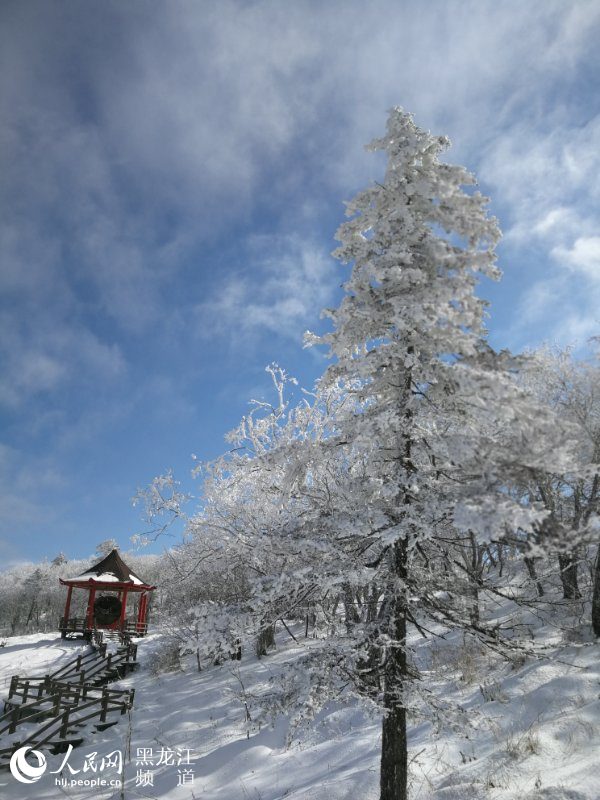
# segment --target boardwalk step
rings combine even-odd
[[[83,737],[79,737],[75,738],[71,737],[69,739],[59,740],[48,742],[46,746],[49,748],[52,754],[56,754],[66,752],[71,744],[75,748],[80,746],[84,741]]]
[[[110,727],[114,726],[114,725],[118,724],[118,719],[113,721],[102,723],[98,723],[93,726],[97,731],[103,731]]]

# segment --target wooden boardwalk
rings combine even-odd
[[[8,768],[11,755],[19,747],[27,746],[37,749],[45,748],[54,753],[65,751],[70,744],[77,746],[83,742],[83,729],[102,730],[117,723],[119,718],[132,708],[135,690],[109,689],[107,684],[122,677],[137,667],[137,645],[128,641],[113,652],[107,652],[107,643],[97,636],[88,653],[81,654],[53,673],[42,676],[24,677],[17,675],[12,677],[8,697],[4,702],[3,713],[0,717],[0,768]]]

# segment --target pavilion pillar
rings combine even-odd
[[[92,585],[89,590],[89,596],[86,617],[86,624],[85,622],[86,629],[92,629],[94,626],[94,604],[96,591],[96,587]]]
[[[136,629],[138,632],[142,630],[143,625],[145,622],[146,614],[147,596],[145,592],[141,594],[138,610],[138,613]]]
[[[68,588],[65,606],[64,612],[64,616],[65,626],[68,621],[70,612],[71,599],[72,599],[73,586],[71,584]]]
[[[126,607],[128,592],[125,588],[123,591],[121,611],[119,622],[119,626],[122,630],[125,622],[126,611]]]

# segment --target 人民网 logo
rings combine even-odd
[[[26,746],[20,748],[13,753],[10,760],[10,769],[13,776],[19,781],[27,784],[34,783],[41,778],[47,767],[46,758],[43,753]],[[30,764],[26,759],[27,752],[30,751],[37,758],[38,762],[37,767]]]

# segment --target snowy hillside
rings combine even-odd
[[[271,400],[258,394],[226,439],[226,451],[192,470],[199,482],[194,502],[171,469],[137,492],[146,532],[133,537],[137,545],[155,543],[173,526],[184,525],[182,539],[148,564],[155,576],[125,565],[111,539],[97,545],[102,561],[80,570],[62,552],[51,561],[0,572],[0,628],[14,635],[0,647],[0,677],[11,696],[0,722],[0,763],[3,798],[97,797],[238,800],[598,800],[600,570],[600,337],[592,338],[586,358],[547,346],[523,355],[493,348],[488,340],[488,303],[478,293],[479,282],[501,277],[494,250],[501,237],[498,222],[468,169],[445,160],[450,141],[417,125],[412,115],[397,105],[389,111],[385,132],[367,148],[388,158],[385,174],[349,200],[333,256],[343,264],[343,298],[324,312],[328,327],[305,333],[305,345],[325,347],[329,364],[312,387],[303,387],[282,365],[270,363]],[[31,631],[54,630],[59,614],[62,633],[80,633],[96,643],[84,658],[81,645]],[[154,631],[136,647],[129,639],[147,631]]]
[[[192,658],[164,673],[155,671],[166,666],[166,637],[155,634],[139,642],[139,671],[118,684],[136,687],[136,701],[129,723],[127,716],[103,733],[86,732],[84,744],[71,753],[63,774],[68,779],[118,778],[116,769],[97,767],[102,756],[119,749],[124,754],[125,797],[224,800],[345,800],[377,800],[381,725],[353,705],[330,705],[311,722],[290,731],[290,720],[280,715],[271,722],[259,716],[260,698],[305,645],[301,639],[295,644],[285,632],[279,633],[277,651],[259,660],[252,656],[198,673]],[[457,705],[453,722],[436,731],[431,721],[414,719],[410,725],[411,797],[417,800],[513,800],[596,800],[600,795],[598,760],[600,705],[600,646],[590,641],[565,641],[562,634],[548,626],[535,631],[543,656],[501,661],[472,642],[460,639],[433,640],[412,639],[428,684],[443,699]],[[0,652],[0,685],[6,698],[10,674],[41,674],[80,652],[83,645],[42,634],[10,638]],[[123,796],[117,787],[57,786],[51,772],[60,768],[64,755],[48,755],[48,770],[34,786],[19,784],[8,771],[0,772],[1,798],[115,798]],[[98,771],[82,769],[90,753]],[[80,772],[71,776],[69,766]]]

